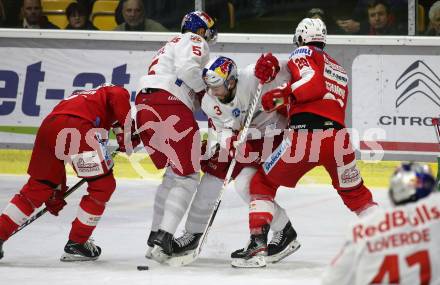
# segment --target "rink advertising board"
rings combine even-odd
[[[92,50],[37,48],[0,47],[2,58],[0,65],[0,117],[1,125],[18,126],[39,126],[42,120],[60,100],[67,97],[75,90],[95,87],[106,82],[124,86],[131,93],[133,101],[139,78],[146,67],[149,59],[155,54],[151,52],[137,51]]]
[[[359,55],[354,59],[352,67],[352,127],[361,133],[365,133],[369,129],[378,128],[383,130],[382,136],[374,141],[388,153],[437,153],[439,148],[431,121],[431,117],[438,117],[440,113],[440,56],[388,55],[374,55]],[[360,151],[366,151],[371,150],[371,141],[360,140]]]
[[[130,92],[132,103],[135,98],[139,80],[146,70],[156,51],[95,50],[71,49],[0,47],[0,54],[2,58],[0,65],[0,126],[39,126],[42,120],[60,100],[69,96],[74,90],[93,88],[105,82],[123,86]],[[233,53],[222,53],[222,55],[230,56],[237,59],[237,65],[242,66],[252,63],[259,57],[260,53],[252,53],[241,56]],[[196,116],[201,128],[206,127],[206,118],[200,111]]]

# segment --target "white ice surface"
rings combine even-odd
[[[302,246],[300,250],[280,263],[271,265],[262,269],[236,269],[231,267],[229,256],[232,251],[244,246],[248,238],[247,215],[247,207],[232,189],[225,191],[223,202],[200,258],[194,263],[186,267],[174,268],[157,264],[144,258],[146,243],[152,216],[152,210],[155,190],[159,182],[148,180],[119,180],[117,189],[112,198],[100,223],[94,233],[95,243],[103,248],[103,252],[98,262],[64,263],[59,261],[70,230],[70,223],[74,219],[80,198],[85,192],[85,186],[67,198],[68,204],[58,218],[47,214],[9,240],[4,245],[5,256],[0,262],[0,285],[39,284],[45,285],[68,284],[163,284],[184,285],[274,284],[305,285],[321,284],[319,279],[325,267],[337,253],[342,243],[342,239],[349,223],[357,218],[347,210],[333,189],[328,186],[300,186],[294,190],[281,188],[278,192],[277,200],[287,211],[299,236]],[[4,207],[13,195],[19,190],[26,180],[26,176],[10,176],[0,175],[0,208]],[[386,191],[373,189],[373,195],[378,202],[386,201]],[[149,265],[150,271],[137,271],[137,265]],[[77,180],[73,178],[68,180],[71,186]]]

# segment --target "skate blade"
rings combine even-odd
[[[174,255],[164,262],[167,264],[173,267],[178,267],[185,266],[194,262],[198,257],[195,250],[192,250],[178,255]]]
[[[297,240],[293,240],[284,250],[279,253],[269,256],[266,257],[266,261],[269,263],[276,263],[280,261],[297,251],[301,246],[301,245]]]
[[[259,268],[266,267],[266,263],[265,256],[259,255],[260,256],[255,256],[249,259],[244,259],[238,258],[232,259],[231,265],[235,268]]]
[[[152,253],[153,247],[148,247],[145,255],[145,258],[150,259],[152,259]]]
[[[92,261],[97,260],[99,256],[93,257],[87,257],[79,255],[73,254],[65,253],[61,256],[60,261],[63,262],[70,262],[87,261]]]
[[[157,262],[162,264],[167,260],[171,257],[170,256],[164,253],[161,247],[156,245],[155,245],[151,252],[151,259],[156,261]]]

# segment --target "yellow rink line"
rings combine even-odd
[[[164,172],[156,170],[149,157],[145,154],[134,154],[129,158],[124,154],[120,154],[115,157],[115,165],[114,170],[116,178],[133,178],[140,179],[144,178],[153,179],[159,179]],[[366,185],[369,187],[387,187],[391,175],[400,162],[396,161],[382,161],[377,163],[373,163],[364,161],[358,161],[358,165]],[[26,172],[31,153],[31,150],[18,150],[0,149],[0,174],[7,174],[24,175]],[[317,167],[305,175],[300,181],[301,184],[327,184],[331,183],[330,178],[323,167]],[[430,163],[433,173],[437,173],[437,163]],[[67,170],[68,174],[73,174],[73,170],[68,165]]]

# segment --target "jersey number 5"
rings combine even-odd
[[[385,275],[388,275],[388,284],[400,284],[399,267],[399,261],[398,255],[386,255],[378,272],[370,284],[382,284]],[[422,250],[414,253],[410,255],[405,258],[408,267],[411,267],[419,263],[420,272],[419,270],[420,282],[421,285],[427,285],[430,283],[431,275],[431,266],[429,254],[427,250]]]
[[[200,46],[192,46],[192,50],[193,54],[197,55],[195,56],[200,56],[202,55],[201,48]]]

